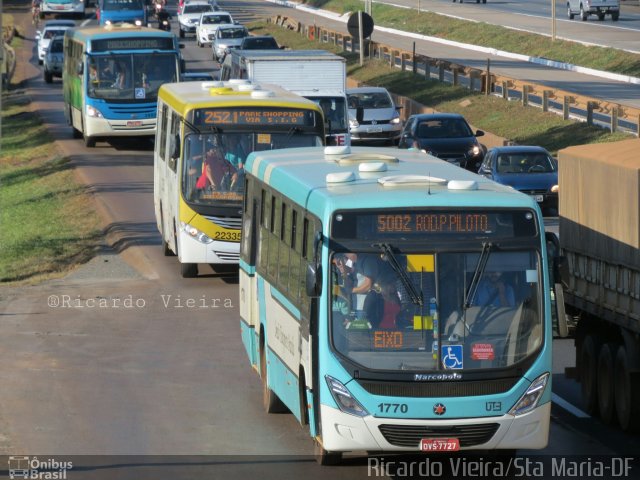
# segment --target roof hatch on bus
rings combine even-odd
[[[390,176],[379,178],[378,183],[385,187],[421,186],[426,186],[443,185],[447,183],[446,179],[424,175],[397,175],[395,176]]]

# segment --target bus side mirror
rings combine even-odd
[[[306,275],[306,295],[312,298],[316,298],[320,296],[321,292],[322,279],[321,268],[319,265],[311,265],[311,264],[307,266]]]
[[[356,118],[357,122],[361,124],[363,120],[364,116],[364,107],[360,106],[356,108]]]

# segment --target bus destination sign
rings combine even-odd
[[[96,39],[91,41],[91,52],[103,52],[129,50],[175,50],[173,39],[166,37],[135,37],[131,38]]]
[[[459,209],[425,210],[406,211],[389,210],[374,212],[339,212],[335,214],[332,224],[332,238],[343,239],[374,240],[388,238],[410,238],[422,236],[484,237],[515,236],[534,237],[537,233],[536,221],[532,212],[522,210],[514,211],[493,211],[470,209]]]
[[[285,126],[314,126],[314,112],[307,110],[278,108],[280,109],[253,107],[235,107],[233,108],[199,109],[194,112],[194,124],[200,126],[249,125],[263,126],[268,125],[276,126],[280,125]]]

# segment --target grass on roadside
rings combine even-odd
[[[514,141],[520,144],[540,145],[555,154],[559,149],[578,144],[600,143],[620,140],[630,137],[621,132],[613,133],[599,127],[589,126],[582,122],[564,121],[559,115],[543,112],[535,107],[523,107],[517,102],[507,102],[500,98],[473,93],[462,87],[456,87],[433,80],[427,82],[422,76],[390,68],[387,63],[376,60],[367,60],[364,67],[359,67],[359,56],[341,51],[336,45],[320,43],[308,40],[298,33],[267,23],[257,22],[251,25],[252,34],[272,34],[280,44],[297,49],[325,49],[347,57],[348,75],[369,85],[382,86],[394,93],[409,97],[422,104],[438,111],[460,113],[475,127]]]
[[[22,92],[17,91],[3,94],[2,128],[0,169],[0,283],[25,281],[32,282],[63,274],[92,256],[101,238],[97,216],[93,210],[90,198],[76,181],[67,160],[54,155],[52,139],[35,113],[29,111],[28,101]]]
[[[523,32],[485,23],[479,23],[461,20],[429,12],[418,13],[417,9],[406,9],[375,3],[372,6],[372,15],[377,25],[475,45],[480,45],[514,53],[546,58],[605,71],[640,77],[640,55],[620,50],[584,45],[574,42],[560,40],[552,41],[550,37]],[[364,9],[362,0],[305,0],[306,4],[343,14]]]

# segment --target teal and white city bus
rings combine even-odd
[[[84,138],[86,146],[93,147],[98,139],[120,136],[153,136],[156,132],[157,97],[160,86],[165,83],[178,81],[180,64],[179,45],[176,37],[172,33],[128,24],[70,29],[65,32],[64,49],[63,85],[65,115],[77,138]]]
[[[541,449],[547,445],[550,421],[552,328],[546,245],[541,213],[534,199],[421,152],[392,149],[329,147],[256,152],[247,160],[239,291],[242,339],[252,365],[261,375],[265,411],[290,410],[316,440],[316,453],[323,464],[339,460],[344,452],[443,452],[480,449],[496,450]]]

